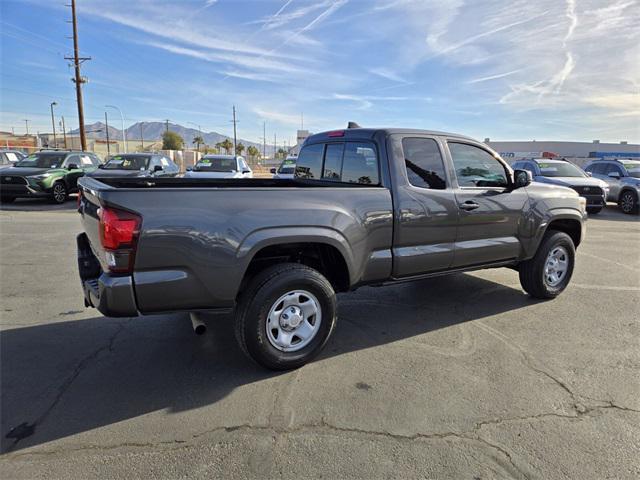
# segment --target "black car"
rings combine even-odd
[[[179,167],[170,159],[166,155],[151,153],[126,153],[111,156],[105,164],[99,166],[99,169],[91,173],[90,176],[95,177],[167,177],[176,176],[179,172]]]

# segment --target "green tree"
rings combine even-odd
[[[231,151],[233,147],[233,143],[228,139],[225,139],[225,140],[216,144],[216,147],[225,150],[226,154],[230,154]]]
[[[255,161],[255,159],[260,157],[260,153],[258,149],[254,146],[252,145],[247,148],[247,153],[251,160],[254,161]]]
[[[199,153],[200,145],[205,143],[203,137],[199,135],[194,137],[192,143],[197,145],[197,150]]]
[[[242,155],[242,153],[245,149],[245,146],[240,142],[241,143],[237,143],[236,148],[236,155]]]
[[[183,148],[184,142],[183,138],[175,132],[167,131],[162,135],[162,150],[179,150]]]
[[[276,154],[276,158],[280,158],[284,159],[286,156],[287,151],[282,148],[279,148]]]

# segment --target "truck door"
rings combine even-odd
[[[455,244],[454,267],[464,267],[512,259],[520,256],[521,248],[518,232],[528,200],[528,196],[524,188],[513,190],[509,188],[511,180],[507,166],[490,151],[479,144],[456,140],[447,141],[449,152],[456,179],[455,197],[459,211],[459,220]]]
[[[458,210],[454,193],[443,160],[442,147],[436,138],[418,134],[409,136],[395,134],[390,136],[388,142],[394,161],[389,163],[394,186],[393,190],[396,225],[394,229],[393,264],[393,277],[399,278],[447,269],[452,264],[458,217]]]

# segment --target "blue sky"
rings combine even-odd
[[[90,83],[84,87],[86,124],[103,119],[105,104],[115,104],[124,111],[125,122],[169,120],[186,126],[201,125],[203,130],[231,134],[231,106],[237,105],[240,137],[258,141],[266,120],[268,137],[293,140],[303,111],[305,128],[315,131],[340,128],[350,119],[367,126],[401,126],[452,131],[495,140],[565,140],[640,141],[640,2],[632,0],[518,0],[508,1],[486,0],[258,0],[78,0],[81,54],[94,58],[82,68]],[[1,0],[2,64],[0,90],[0,129],[24,132],[24,118],[31,119],[30,130],[50,130],[49,102],[57,101],[56,115],[64,115],[68,127],[77,128],[72,71],[63,57],[71,53],[69,13],[64,0]],[[114,111],[110,120],[118,127]]]

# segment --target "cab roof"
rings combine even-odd
[[[403,128],[364,128],[359,127],[355,128],[348,128],[322,132],[309,136],[305,143],[313,143],[321,141],[345,139],[355,140],[353,139],[372,140],[378,134],[382,133],[386,136],[395,134],[408,135],[420,135],[441,136],[477,142],[478,141],[470,137],[454,133],[430,130],[413,129]]]

